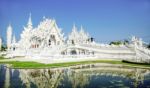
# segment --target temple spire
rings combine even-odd
[[[84,32],[83,26],[81,24],[81,27],[80,32]]]
[[[16,42],[16,38],[14,34],[13,37],[12,43],[15,44]]]
[[[43,15],[43,19],[46,19],[45,15],[44,17]]]
[[[72,30],[73,32],[77,32],[77,29],[75,24],[73,24],[73,29]]]
[[[23,28],[27,31],[33,30],[31,29],[33,28],[32,25],[31,13],[30,13],[27,25],[27,26]]]
[[[7,46],[8,50],[9,50],[11,46],[11,41],[12,43],[11,39],[12,41],[12,30],[13,30],[11,25],[10,23],[7,29]]]
[[[30,13],[28,21],[28,25],[27,23],[28,27],[32,27],[32,22],[31,13]]]

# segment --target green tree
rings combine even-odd
[[[123,43],[120,41],[114,41],[110,42],[110,45],[121,45]]]
[[[147,47],[148,48],[150,49],[150,42]]]
[[[7,46],[3,44],[1,48],[1,51],[6,51],[7,47]]]
[[[126,38],[124,41],[124,44],[129,44],[129,42]]]

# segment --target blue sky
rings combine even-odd
[[[6,28],[10,22],[13,28],[13,33],[15,33],[18,41],[20,37],[20,33],[21,33],[23,29],[23,26],[26,26],[30,11],[32,14],[32,18],[33,26],[36,27],[39,23],[42,20],[43,16],[56,19],[58,26],[63,29],[63,31],[66,35],[71,32],[74,22],[79,29],[81,25],[82,25],[86,31],[98,41],[101,42],[109,42],[115,40],[119,40],[126,39],[134,35],[138,36],[143,38],[144,41],[149,42],[150,42],[150,0],[0,0],[0,34],[5,40],[6,38]]]

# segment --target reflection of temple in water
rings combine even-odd
[[[35,87],[36,88],[63,88],[67,85],[71,86],[73,88],[82,88],[89,85],[94,76],[95,77],[97,78],[101,76],[116,78],[114,77],[120,77],[125,79],[132,80],[132,84],[135,88],[136,87],[140,84],[139,83],[143,84],[143,81],[147,79],[150,79],[150,77],[144,77],[150,74],[150,70],[146,69],[131,68],[113,67],[113,70],[112,67],[97,67],[91,68],[73,69],[70,68],[66,69],[20,69],[18,70],[7,68],[4,67],[5,74],[0,74],[1,75],[5,75],[5,82],[4,86],[7,87],[17,87],[17,86],[25,88]],[[2,71],[1,69],[0,71]]]

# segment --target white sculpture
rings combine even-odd
[[[131,40],[132,44],[136,47],[142,47],[143,45],[143,43],[142,38],[137,38],[139,37],[132,36]]]
[[[12,32],[13,30],[11,25],[9,24],[8,28],[7,29],[7,49],[10,50],[12,41]]]
[[[72,30],[72,31],[69,36],[68,39],[68,43],[70,44],[74,44],[78,43],[79,39],[79,35],[77,34],[79,34],[75,25],[74,23]]]
[[[79,32],[78,33],[77,29],[75,25],[73,25],[72,31],[69,36],[68,39],[68,44],[84,44],[89,42],[91,41],[88,41],[90,38],[88,34],[89,33],[85,33],[83,28],[81,25],[81,28]]]
[[[88,34],[89,33],[84,32],[84,30],[82,26],[81,27],[79,34],[80,43],[84,44],[90,42],[89,40],[90,38]]]
[[[15,44],[16,42],[16,38],[14,34],[12,41],[12,44]]]

